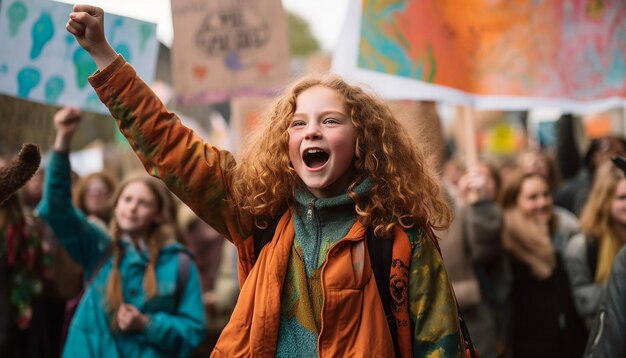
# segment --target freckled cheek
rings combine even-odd
[[[289,158],[292,163],[293,164],[297,162],[300,158],[299,142],[294,141],[296,140],[294,140],[290,139],[288,143],[288,152]]]
[[[337,153],[342,157],[342,161],[345,162],[352,162],[355,152],[355,147],[356,145],[354,141],[348,140],[343,139],[345,138],[341,138],[336,141],[341,144],[336,147],[336,153]]]

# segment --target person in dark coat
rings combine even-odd
[[[561,208],[553,207],[549,184],[543,176],[533,173],[516,173],[505,186],[499,199],[504,211],[505,222],[502,237],[503,246],[510,254],[513,279],[511,293],[511,310],[510,321],[511,353],[514,358],[543,357],[582,357],[588,335],[584,322],[575,310],[569,281],[562,262],[562,256],[569,238],[579,230],[578,222],[574,215]]]

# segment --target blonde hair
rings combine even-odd
[[[613,199],[620,181],[625,179],[624,174],[609,161],[599,167],[588,200],[583,209],[580,220],[581,228],[589,240],[599,240],[598,263],[595,279],[596,282],[605,282],[608,278],[612,265],[618,250],[622,246],[626,243],[626,239],[618,237],[613,231],[612,227],[614,224],[611,214],[611,208]]]
[[[266,219],[282,213],[286,208],[295,206],[294,198],[296,187],[301,181],[290,162],[288,153],[289,125],[296,108],[296,99],[304,91],[315,86],[323,86],[336,91],[344,98],[350,118],[356,128],[357,134],[352,180],[348,187],[348,194],[356,203],[355,209],[364,224],[373,226],[377,235],[389,237],[395,224],[407,229],[416,224],[429,226],[436,229],[446,228],[451,221],[452,213],[432,170],[427,167],[424,155],[395,118],[387,105],[358,87],[350,85],[337,76],[327,75],[322,77],[307,77],[297,82],[276,100],[262,129],[257,132],[244,152],[241,161],[232,171],[232,197],[237,204],[255,215],[257,226],[262,226]],[[368,197],[361,199],[353,189],[366,178],[371,178],[372,184]]]
[[[160,180],[143,173],[128,176],[119,186],[114,196],[114,201],[113,208],[117,205],[120,195],[128,184],[136,182],[140,182],[146,185],[154,195],[157,200],[158,213],[161,219],[157,224],[155,221],[150,229],[147,239],[149,250],[149,261],[145,271],[143,284],[147,299],[154,297],[157,292],[157,283],[155,270],[155,266],[161,249],[167,242],[175,237],[175,225],[171,213],[171,196],[164,184]],[[107,283],[106,296],[109,311],[115,313],[119,308],[123,302],[122,287],[122,282],[119,267],[122,255],[119,243],[119,241],[123,233],[119,227],[114,214],[110,224],[110,231],[112,238],[112,253],[113,267]],[[113,314],[113,323],[116,324],[116,315]]]

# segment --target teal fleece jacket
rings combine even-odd
[[[119,267],[123,285],[124,302],[136,306],[140,312],[149,316],[150,322],[144,331],[136,333],[124,332],[111,328],[111,315],[106,308],[105,289],[112,267],[112,257],[106,260],[85,292],[72,320],[63,353],[63,357],[187,357],[204,338],[206,325],[198,271],[194,263],[190,262],[189,275],[186,287],[182,288],[178,308],[175,304],[179,252],[185,249],[183,245],[175,242],[162,248],[156,264],[156,274],[158,282],[158,292],[156,297],[146,300],[143,290],[144,273],[149,259],[147,252],[139,251],[129,241],[121,240],[123,255]],[[75,261],[83,267],[86,277],[90,277],[102,260],[112,241],[109,235],[97,225],[91,222],[72,204],[69,154],[52,152],[44,184],[44,196],[38,208],[38,214],[51,228]]]

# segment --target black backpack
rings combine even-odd
[[[392,263],[392,248],[393,240],[387,239],[381,239],[375,235],[373,227],[368,226],[366,239],[373,273],[374,273],[379,294],[383,305],[386,318],[393,342],[396,357],[400,357],[396,320],[393,316],[389,277]],[[253,235],[255,253],[257,258],[263,247],[272,240],[280,217],[271,221],[266,228],[262,229],[255,227],[255,231]],[[457,302],[457,309],[459,316],[460,329],[463,336],[466,355],[472,358],[478,358],[466,325],[462,317]],[[438,250],[440,246],[436,245]]]

